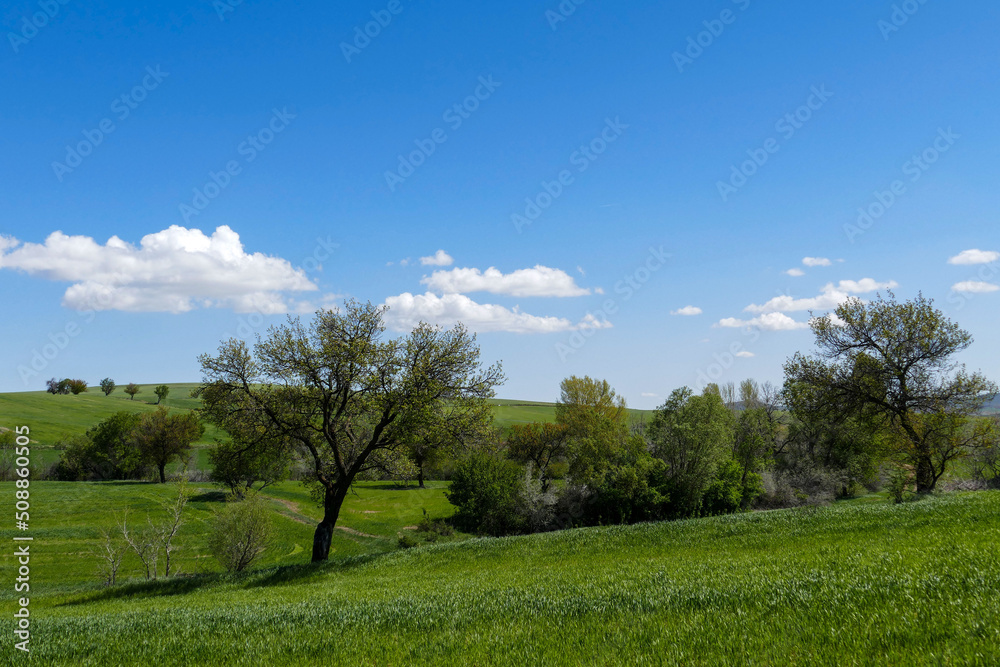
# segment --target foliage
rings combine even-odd
[[[108,396],[116,390],[116,384],[113,379],[109,378],[103,378],[100,383],[100,387],[105,396]]]
[[[896,453],[913,468],[918,493],[931,492],[952,461],[964,455],[970,446],[977,446],[977,432],[966,429],[966,421],[997,393],[997,386],[979,373],[969,373],[951,360],[973,343],[972,336],[946,317],[924,296],[900,304],[891,293],[868,303],[853,297],[839,306],[832,317],[814,318],[810,323],[820,353],[814,357],[797,354],[785,364],[786,384],[816,393],[818,405],[824,405],[837,418],[853,417],[865,421],[874,421],[893,436]]]
[[[548,490],[551,480],[551,465],[567,456],[569,449],[570,430],[567,424],[535,423],[518,424],[511,427],[507,442],[508,454],[510,458],[524,465],[531,464],[538,472],[543,491]]]
[[[123,391],[130,396],[130,400],[134,400],[135,395],[141,392],[141,387],[131,382],[126,385]]]
[[[59,462],[55,469],[56,479],[69,481],[76,480],[109,480],[142,479],[148,472],[148,461],[138,446],[135,437],[141,419],[139,414],[125,411],[121,411],[103,420],[87,431],[86,435],[68,438],[61,443],[62,450]]]
[[[288,447],[257,447],[230,439],[218,442],[209,452],[208,456],[212,466],[211,479],[215,482],[227,486],[232,494],[241,498],[258,484],[257,491],[288,478],[292,450]]]
[[[594,496],[588,505],[589,521],[594,524],[623,524],[666,519],[670,513],[670,494],[667,476],[667,465],[661,460],[645,454],[614,463],[605,470],[601,478],[594,486]]]
[[[75,396],[88,391],[88,384],[85,380],[78,379],[65,380],[68,384],[69,391]]]
[[[168,385],[159,385],[154,388],[154,393],[157,397],[157,404],[166,399],[169,394],[169,389],[170,389]]]
[[[556,406],[556,421],[562,424],[572,424],[575,420],[574,413],[581,411],[597,414],[609,420],[616,422],[624,420],[626,416],[626,404],[624,398],[618,396],[607,380],[597,380],[586,376],[582,377],[572,376],[563,380],[560,385],[560,399]]]
[[[199,357],[206,382],[199,392],[208,421],[261,447],[295,447],[309,462],[312,478],[321,492],[325,515],[314,535],[312,559],[326,561],[339,512],[355,478],[395,460],[414,434],[432,426],[440,417],[442,402],[452,410],[478,412],[488,419],[489,411],[479,411],[503,378],[499,364],[483,370],[475,338],[462,325],[446,330],[421,323],[403,340],[383,340],[385,308],[349,301],[342,311],[320,310],[308,327],[292,317],[287,325],[271,329],[251,350],[244,341],[230,340],[222,344],[217,355]]]
[[[709,515],[725,514],[735,512],[752,505],[764,492],[763,482],[760,475],[755,472],[748,473],[743,465],[732,458],[721,463],[718,467],[714,479],[705,491],[702,501],[702,515]]]
[[[517,464],[490,453],[473,452],[458,464],[446,497],[457,509],[452,521],[462,531],[497,536],[520,533],[524,528],[524,522],[518,510],[523,477],[523,472]]]
[[[71,390],[71,380],[67,378],[66,379],[58,380],[54,377],[46,382],[46,392],[51,394],[64,395],[69,394]]]
[[[688,387],[673,391],[667,400],[657,411],[646,429],[653,455],[665,462],[668,494],[671,501],[672,515],[676,517],[697,516],[701,510],[703,496],[715,478],[719,465],[732,455],[733,443],[733,415],[723,402],[718,392],[709,390],[701,395],[694,395]]]
[[[204,427],[196,415],[190,412],[170,415],[166,408],[161,407],[154,412],[143,415],[134,432],[134,439],[144,460],[157,467],[160,483],[166,482],[165,466],[175,459],[184,456],[190,451],[192,443],[199,439],[204,433]]]
[[[229,572],[241,572],[250,566],[267,548],[271,539],[272,525],[266,501],[258,494],[250,494],[241,500],[234,498],[229,499],[223,509],[218,511],[213,521],[209,545],[210,550],[219,563]]]

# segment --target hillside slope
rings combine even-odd
[[[959,494],[910,504],[844,503],[818,510],[766,512],[680,522],[578,530],[516,538],[483,539],[254,573],[236,578],[210,576],[110,591],[37,598],[32,611],[38,641],[33,658],[47,664],[293,664],[297,665],[522,664],[783,664],[999,664],[1000,656],[1000,493]]]

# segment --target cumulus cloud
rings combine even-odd
[[[603,329],[613,327],[609,321],[599,319],[589,314],[576,324],[565,318],[546,316],[536,316],[521,312],[517,307],[511,309],[498,305],[477,303],[465,295],[452,293],[441,296],[431,293],[419,295],[405,293],[400,295],[387,298],[385,304],[390,308],[385,318],[391,327],[400,331],[410,330],[421,322],[450,326],[460,322],[466,325],[470,330],[478,332],[551,333],[589,329]]]
[[[953,285],[952,290],[956,292],[969,293],[988,293],[1000,290],[1000,286],[991,283],[980,281],[963,281]]]
[[[756,356],[753,352],[743,350],[736,353],[735,357],[746,358],[752,358]]]
[[[970,249],[962,252],[955,256],[951,257],[948,261],[949,264],[958,265],[968,265],[987,264],[1000,260],[1000,252],[992,251],[985,251],[977,249]]]
[[[454,260],[448,253],[440,249],[433,255],[419,258],[421,265],[428,266],[449,266],[453,264]]]
[[[43,244],[25,243],[6,237],[0,240],[0,268],[19,270],[37,278],[74,283],[64,293],[63,305],[78,310],[117,310],[137,312],[184,312],[199,308],[231,308],[238,312],[282,313],[305,308],[305,303],[288,304],[284,293],[310,292],[318,289],[302,269],[296,269],[287,260],[258,253],[247,254],[237,233],[227,226],[221,226],[209,237],[199,230],[174,225],[165,230],[143,237],[137,247],[113,235],[104,245],[87,236],[68,236],[59,231],[51,233]]]
[[[533,268],[517,270],[507,275],[492,266],[485,271],[474,268],[457,268],[445,271],[437,271],[420,281],[432,291],[441,294],[460,294],[474,292],[486,292],[517,297],[573,297],[589,295],[590,290],[577,286],[573,277],[561,270],[538,265]]]
[[[801,277],[805,275],[805,272],[801,269],[793,268],[785,271],[786,274],[793,277]]]
[[[641,396],[645,398],[655,398],[659,397],[659,394],[655,393],[647,392],[643,392],[642,391]]]
[[[725,328],[754,328],[766,331],[790,331],[808,328],[808,322],[800,322],[780,312],[770,312],[749,320],[745,320],[737,318],[726,318],[718,322],[715,326]]]
[[[822,288],[821,294],[815,297],[797,299],[787,295],[775,297],[763,304],[752,304],[744,308],[745,312],[756,313],[791,312],[814,310],[825,310],[835,308],[852,296],[872,292],[883,289],[891,289],[899,285],[895,281],[879,282],[869,278],[865,278],[859,281],[849,280],[842,280],[837,284],[829,283]]]
[[[813,257],[805,257],[802,261],[803,265],[810,267],[827,267],[832,265],[831,260],[827,258]]]
[[[689,305],[682,308],[670,312],[671,315],[680,316],[694,316],[699,315],[703,313],[702,309],[695,306]]]

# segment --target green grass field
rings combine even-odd
[[[505,539],[472,539],[396,551],[394,538],[427,509],[434,516],[449,512],[440,484],[424,491],[374,484],[360,486],[345,507],[342,524],[371,538],[340,530],[330,563],[306,565],[312,527],[299,522],[319,515],[302,487],[288,482],[272,493],[279,537],[258,570],[242,576],[220,575],[203,546],[213,496],[196,499],[183,535],[182,566],[194,576],[103,590],[95,582],[87,543],[112,509],[135,506],[134,514],[175,492],[172,486],[40,482],[33,485],[34,553],[32,568],[33,664],[80,665],[133,664],[331,665],[485,664],[883,665],[1000,664],[1000,492],[958,494],[897,506],[874,497],[818,509],[774,511],[670,523],[586,529]],[[4,556],[5,572],[13,572],[11,556]],[[0,492],[12,496],[12,484],[4,483]]]

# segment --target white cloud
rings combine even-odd
[[[756,356],[753,352],[742,350],[744,351],[737,352],[735,356],[742,358],[752,358]]]
[[[984,251],[977,249],[970,249],[962,252],[948,260],[948,264],[959,265],[966,265],[987,264],[1000,260],[1000,252],[992,251]]]
[[[14,269],[48,280],[73,282],[63,297],[63,306],[79,310],[118,310],[138,312],[184,312],[199,308],[231,308],[239,312],[259,311],[266,314],[290,312],[282,293],[313,291],[318,289],[302,270],[294,268],[287,260],[258,253],[247,254],[237,233],[227,226],[221,226],[209,237],[199,230],[175,226],[143,237],[137,247],[113,235],[104,246],[87,236],[68,236],[59,231],[51,233],[43,244],[20,243],[8,238],[0,242],[0,268]]]
[[[793,268],[785,271],[786,274],[793,277],[801,277],[805,275],[805,272],[801,269]]]
[[[457,294],[475,292],[485,292],[520,297],[572,297],[590,295],[590,290],[578,286],[573,277],[561,270],[538,265],[533,268],[517,270],[509,274],[504,274],[493,266],[484,271],[474,268],[457,268],[445,271],[436,271],[430,276],[424,278],[420,281],[432,291],[443,294]]]
[[[612,328],[611,322],[600,320],[589,314],[582,320],[575,324],[568,319],[548,316],[536,316],[493,304],[479,304],[466,296],[452,293],[441,296],[431,293],[421,295],[405,294],[387,298],[385,304],[390,307],[385,319],[393,328],[400,331],[410,330],[421,322],[450,326],[462,321],[470,330],[478,332],[500,331],[516,333],[551,333],[578,330]]]
[[[765,331],[788,331],[808,328],[808,323],[797,321],[782,313],[774,312],[762,314],[758,317],[748,320],[743,320],[736,318],[726,318],[718,322],[715,326],[725,328],[745,328],[743,327],[756,328]]]
[[[645,398],[655,398],[659,397],[659,394],[655,393],[645,392],[641,392],[641,396]]]
[[[1000,290],[1000,286],[991,283],[979,281],[963,281],[952,286],[952,290],[956,292],[969,293],[988,293]]]
[[[443,250],[439,249],[434,255],[420,258],[421,265],[428,266],[449,266],[453,264],[454,260],[448,253]]]
[[[899,285],[894,281],[878,282],[870,278],[865,278],[859,281],[849,280],[842,280],[837,284],[829,283],[822,288],[821,294],[816,297],[797,299],[787,295],[775,297],[762,305],[752,304],[744,308],[745,312],[756,313],[791,312],[834,309],[853,295],[863,294],[883,289],[891,289]]]
[[[680,316],[694,316],[699,315],[703,313],[702,309],[695,306],[689,305],[682,308],[670,312],[671,315]]]
[[[805,257],[802,261],[803,265],[810,267],[827,267],[832,265],[831,260],[827,258]]]

